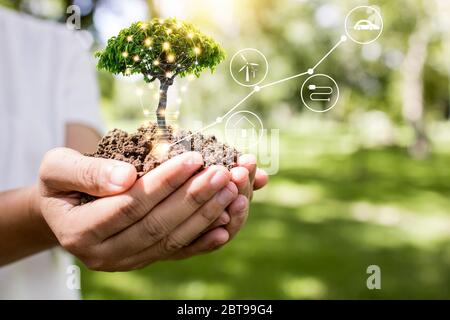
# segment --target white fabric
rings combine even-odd
[[[94,68],[87,48],[75,31],[67,30],[64,25],[41,21],[31,17],[0,8],[0,191],[31,185],[36,182],[39,165],[44,153],[52,148],[64,145],[65,124],[69,122],[83,123],[103,132],[102,123],[98,107],[98,94]],[[66,285],[68,266],[74,263],[72,258],[61,249],[54,249],[40,253],[17,262],[0,268],[0,299],[79,299],[79,290],[70,290]]]

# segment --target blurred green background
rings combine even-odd
[[[279,169],[266,188],[255,195],[248,223],[235,240],[218,252],[184,261],[159,263],[139,271],[124,273],[81,272],[84,298],[154,299],[163,298],[312,298],[368,298],[450,298],[450,19],[450,4],[445,0],[352,1],[258,0],[156,0],[152,1],[88,0],[69,1],[49,0],[18,1],[0,0],[1,4],[47,19],[66,21],[66,7],[74,3],[82,8],[82,28],[93,42],[92,50],[102,48],[108,38],[134,21],[148,18],[173,16],[192,21],[222,44],[228,53],[228,59],[212,74],[205,73],[198,79],[180,79],[169,97],[169,112],[179,112],[178,126],[186,128],[197,128],[200,120],[209,124],[248,93],[248,89],[239,86],[232,80],[228,70],[229,59],[237,50],[248,47],[258,48],[266,55],[270,66],[268,82],[306,71],[330,49],[344,32],[344,20],[347,13],[357,5],[374,5],[381,11],[384,21],[384,32],[376,42],[364,46],[348,41],[339,47],[316,71],[330,75],[338,82],[341,92],[339,103],[332,111],[322,114],[313,114],[302,105],[298,91],[304,79],[300,78],[266,89],[248,100],[241,108],[256,112],[262,117],[266,128],[280,129]],[[158,88],[146,88],[142,103],[137,94],[143,85],[139,78],[114,77],[101,72],[99,79],[102,95],[101,104],[108,126],[131,130],[151,117],[157,103],[152,95]],[[368,290],[366,268],[373,263],[381,268],[381,290]],[[144,116],[144,110],[150,111],[150,116]]]

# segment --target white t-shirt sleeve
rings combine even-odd
[[[81,40],[74,36],[72,40],[74,40],[73,50],[69,54],[70,58],[68,64],[64,92],[65,99],[63,109],[63,115],[65,123],[77,123],[86,125],[98,131],[99,134],[103,134],[105,130],[104,124],[101,115],[99,104],[99,92],[98,88],[94,61],[89,50],[85,49]]]

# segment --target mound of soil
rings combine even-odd
[[[97,150],[94,154],[86,154],[89,156],[100,158],[113,159],[128,162],[136,167],[138,178],[161,164],[171,158],[189,151],[196,151],[202,154],[204,161],[203,168],[215,165],[222,165],[230,169],[237,165],[237,160],[240,154],[237,150],[225,144],[218,142],[215,136],[206,136],[200,133],[193,133],[185,130],[175,131],[173,127],[169,126],[165,135],[166,148],[163,153],[157,148],[161,149],[161,135],[156,124],[151,122],[138,128],[137,132],[130,134],[119,129],[115,129],[107,133],[100,141]],[[85,203],[91,201],[96,198],[84,194],[80,203]],[[171,145],[174,141],[179,143]]]

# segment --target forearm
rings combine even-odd
[[[37,187],[30,187],[17,189],[0,193],[0,266],[10,263],[43,250],[50,248],[58,243],[56,239],[40,213],[40,209],[38,203]]]
[[[0,266],[13,262],[33,254],[52,247],[58,244],[56,238],[41,215],[40,209],[38,203],[38,192],[37,187],[27,187],[4,192],[0,192]],[[101,138],[95,130],[81,124],[71,123],[66,126],[66,145],[83,153],[95,151],[97,142]]]

